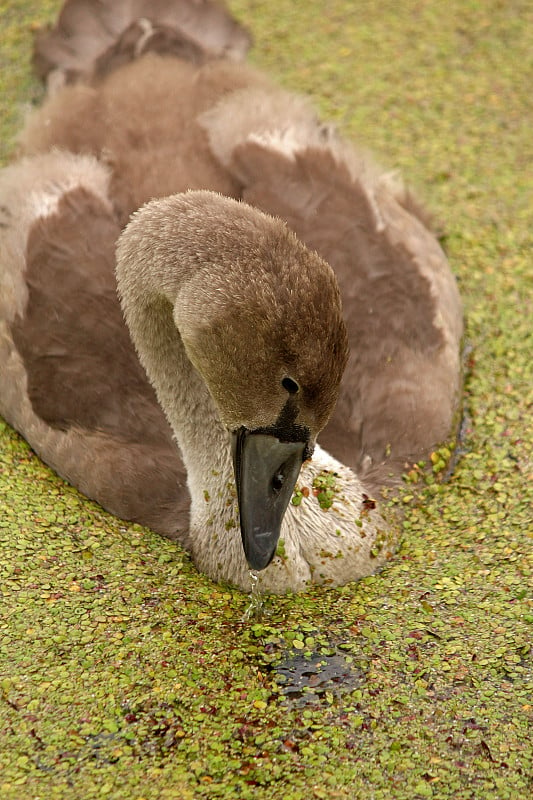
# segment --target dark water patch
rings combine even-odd
[[[442,482],[446,483],[452,478],[459,463],[465,455],[470,452],[470,448],[467,443],[469,437],[472,431],[472,419],[466,407],[463,407],[455,442],[455,447],[452,452],[447,466],[442,477]]]
[[[337,650],[327,654],[316,652],[302,654],[296,653],[285,656],[276,666],[272,666],[275,681],[285,701],[296,707],[326,702],[330,702],[331,697],[339,697],[361,686],[364,681],[364,673],[353,665],[350,658]]]

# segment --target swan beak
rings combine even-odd
[[[275,554],[280,534],[282,521],[302,465],[306,442],[283,442],[273,435],[255,432],[242,428],[233,433],[232,449],[240,516],[241,537],[246,558],[251,570],[262,570],[268,566]]]

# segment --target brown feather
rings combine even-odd
[[[132,519],[169,535],[179,534],[182,541],[187,528],[189,500],[186,484],[186,474],[168,424],[136,355],[123,319],[117,296],[114,272],[114,247],[120,230],[114,218],[100,200],[86,189],[79,188],[62,195],[54,214],[37,218],[29,232],[26,255],[28,298],[24,315],[16,317],[11,326],[12,335],[25,367],[28,394],[34,413],[51,428],[64,433],[79,461],[84,462],[83,491],[122,518]],[[59,471],[78,485],[66,458]]]

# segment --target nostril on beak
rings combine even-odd
[[[274,493],[274,494],[278,495],[282,488],[284,483],[285,478],[284,474],[279,470],[274,476],[272,480],[271,487]]]

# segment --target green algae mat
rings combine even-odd
[[[240,798],[294,800],[321,798],[522,800],[532,795],[532,474],[531,418],[533,331],[532,319],[533,9],[526,0],[450,0],[362,1],[235,0],[230,7],[255,34],[254,60],[286,86],[310,94],[323,115],[393,169],[398,169],[428,198],[445,233],[445,244],[464,298],[469,347],[466,398],[467,419],[461,457],[449,482],[425,485],[408,505],[399,552],[380,574],[337,590],[317,589],[305,595],[268,599],[263,617],[242,622],[249,598],[198,575],[185,552],[147,530],[112,518],[53,475],[6,425],[0,425],[0,797],[11,800]],[[10,158],[25,107],[41,97],[29,67],[31,27],[57,14],[58,2],[0,2],[0,158]]]

